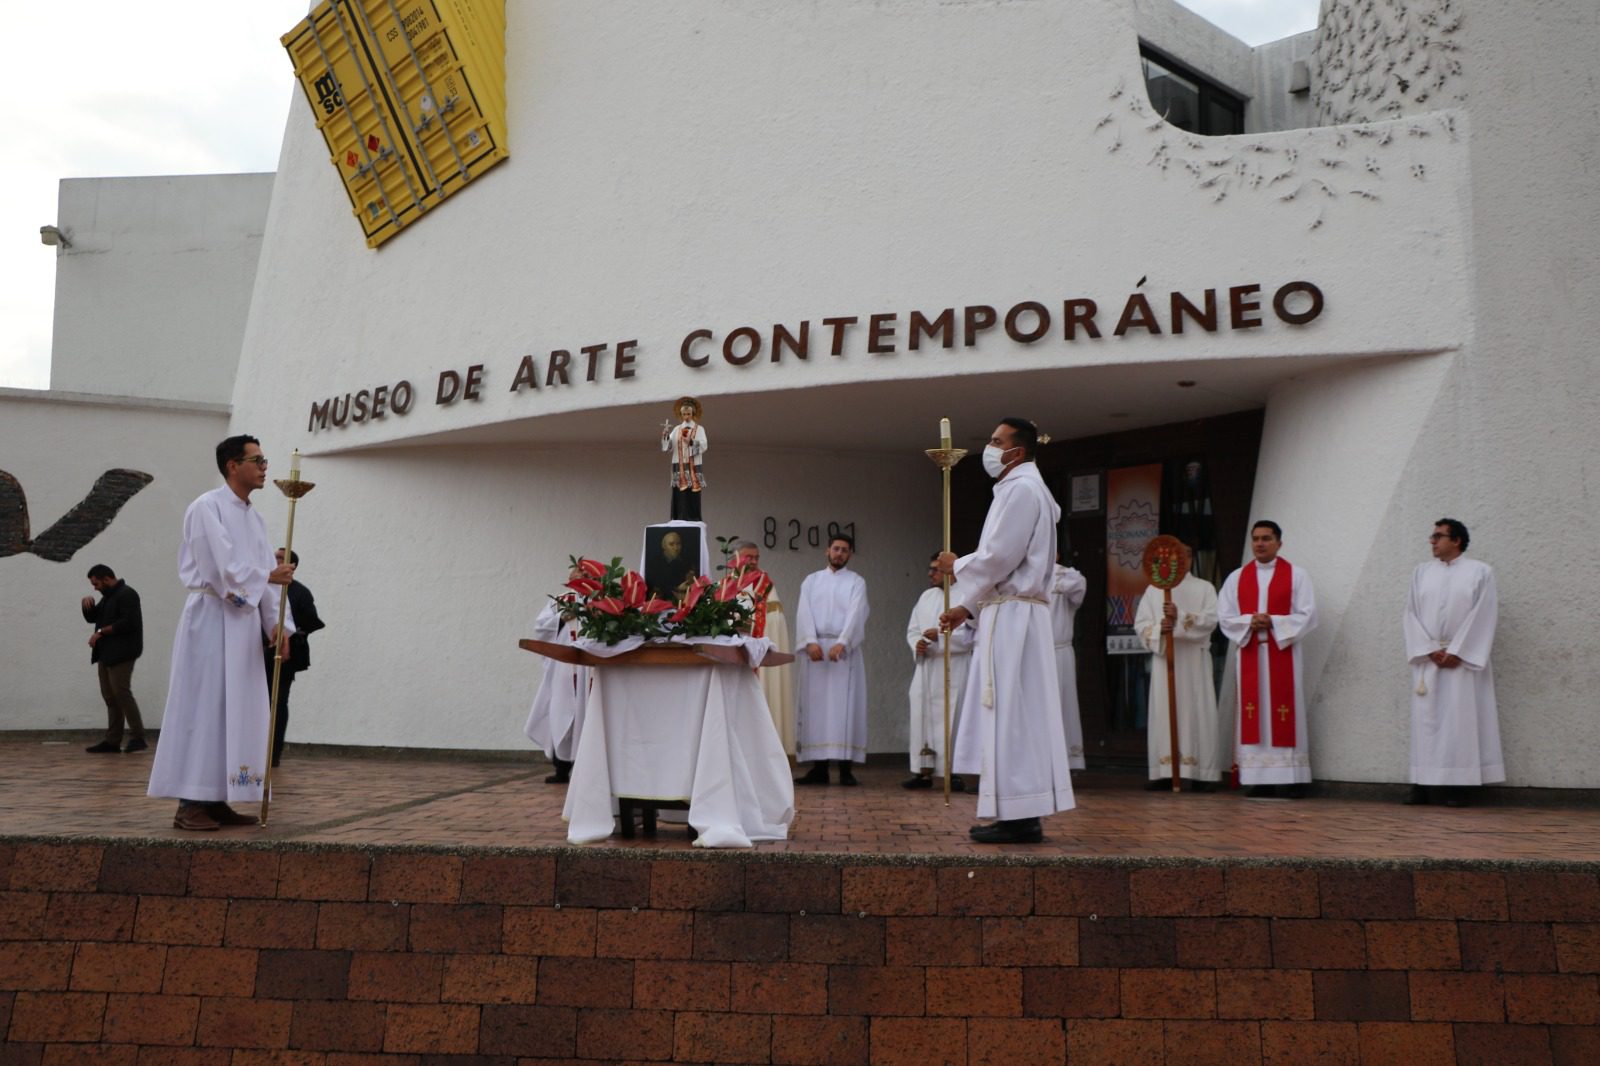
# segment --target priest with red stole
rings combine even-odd
[[[1309,574],[1279,556],[1282,529],[1274,521],[1260,520],[1250,529],[1253,561],[1228,576],[1218,597],[1218,626],[1238,653],[1237,758],[1241,783],[1252,797],[1303,796],[1312,778],[1309,756],[1308,703],[1303,677],[1303,641],[1316,626],[1315,598]]]

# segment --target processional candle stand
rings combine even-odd
[[[952,447],[951,425],[949,418],[941,418],[939,426],[940,436],[940,448],[926,449],[926,453],[942,471],[942,552],[947,553],[951,551],[951,470],[967,453],[966,449]],[[943,666],[943,736],[943,771],[944,803],[949,807],[951,790],[951,696],[950,689],[951,667],[951,634],[945,630],[941,635]],[[943,609],[946,614],[951,609],[950,598],[951,574],[947,572],[942,575]]]
[[[267,737],[267,764],[264,776],[259,822],[262,827],[267,826],[270,804],[273,756],[279,701],[284,641],[281,636],[288,606],[288,587],[284,585],[279,594],[278,622],[276,632],[280,636],[274,642],[274,658],[270,696],[271,701]],[[299,478],[300,453],[297,448],[292,454],[290,471],[288,479],[275,479],[274,484],[289,499],[286,535],[283,544],[285,562],[291,561],[296,503],[316,486]]]
[[[1151,585],[1163,591],[1163,620],[1166,606],[1172,603],[1172,589],[1182,582],[1191,565],[1190,552],[1180,539],[1169,535],[1160,535],[1147,542],[1141,561],[1142,569]],[[1172,777],[1172,791],[1180,792],[1181,758],[1176,708],[1175,667],[1174,647],[1176,624],[1174,619],[1174,630],[1165,634],[1165,654]]]

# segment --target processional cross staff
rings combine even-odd
[[[1178,538],[1168,535],[1161,535],[1148,542],[1144,551],[1141,566],[1151,584],[1163,591],[1163,619],[1166,607],[1172,604],[1172,589],[1182,582],[1189,570],[1191,562],[1189,550]],[[1176,706],[1175,663],[1174,651],[1175,627],[1164,635],[1172,775],[1172,791],[1180,791],[1181,758]]]
[[[951,470],[967,453],[966,449],[952,447],[951,425],[949,418],[940,418],[940,447],[924,451],[942,470],[942,551],[947,554],[951,549]],[[943,665],[943,753],[944,803],[949,807],[951,791],[951,697],[950,688],[951,666],[951,634],[946,630],[941,633]],[[950,600],[951,574],[945,571],[942,576],[944,614],[951,610]]]
[[[267,764],[264,776],[259,823],[263,828],[267,825],[270,805],[273,753],[276,731],[284,642],[281,637],[276,641],[270,694],[271,706],[267,736]],[[299,499],[307,494],[315,487],[314,483],[301,480],[299,476],[300,453],[297,448],[292,454],[290,471],[288,479],[275,479],[274,484],[289,499],[286,535],[283,544],[285,561],[291,559],[296,504]],[[279,597],[278,623],[276,632],[282,635],[288,603],[288,586],[285,586]]]

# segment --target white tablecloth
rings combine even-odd
[[[695,843],[704,847],[749,847],[756,841],[785,839],[794,813],[792,772],[769,714],[757,675],[747,666],[710,664],[703,666],[597,666],[563,812],[572,844],[607,839],[613,831],[613,798],[619,796],[689,802],[688,822],[699,833]]]

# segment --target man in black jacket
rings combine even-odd
[[[313,596],[308,587],[293,579],[287,588],[288,607],[297,630],[290,638],[289,654],[282,662],[271,762],[274,767],[279,766],[283,750],[289,715],[288,701],[291,686],[297,673],[310,668],[308,634],[325,627],[316,610]],[[270,687],[275,655],[271,642],[264,645],[265,664]],[[297,569],[299,561],[298,553],[290,551],[289,563]],[[280,566],[284,563],[284,550],[280,547],[274,554]]]
[[[106,565],[98,563],[88,571],[88,581],[102,597],[97,603],[92,596],[83,597],[81,604],[83,617],[96,628],[88,641],[91,648],[91,662],[97,665],[101,692],[107,706],[108,726],[105,739],[85,749],[90,753],[139,752],[148,748],[139,707],[131,691],[131,677],[136,660],[142,653],[142,616],[139,595]],[[127,747],[121,747],[126,733]]]

